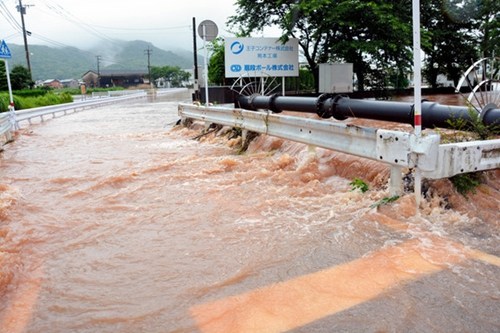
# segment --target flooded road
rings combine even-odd
[[[0,332],[393,332],[500,332],[500,218],[500,171],[488,172],[476,193],[465,198],[455,192],[448,181],[437,181],[419,216],[415,216],[414,198],[410,193],[391,204],[373,207],[389,194],[386,185],[390,170],[378,163],[262,135],[253,141],[246,153],[238,154],[239,138],[229,131],[200,137],[200,127],[176,128],[178,102],[190,99],[186,91],[153,102],[137,102],[104,107],[51,120],[20,131],[15,142],[7,146],[1,156],[0,201]],[[371,186],[367,193],[352,189],[349,183],[358,176]]]

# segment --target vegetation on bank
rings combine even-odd
[[[446,120],[451,127],[451,131],[440,131],[441,139],[443,143],[465,142],[479,140],[489,140],[498,138],[500,135],[500,124],[496,123],[489,125],[484,124],[478,112],[471,108],[470,107],[468,113],[469,119],[458,118]],[[458,174],[449,178],[454,187],[461,195],[466,196],[471,193],[474,194],[478,186],[480,186],[483,182],[483,172],[479,171],[477,172]]]
[[[121,91],[126,89],[122,87],[118,87],[98,88],[88,88],[87,86],[86,91],[87,96],[93,94],[91,93],[114,91]],[[64,88],[62,89],[58,89],[58,92],[62,93],[66,93],[72,95],[81,95],[81,89],[79,88]]]
[[[28,69],[22,66],[15,66],[10,73],[11,88],[13,89],[13,96],[15,108],[16,110],[20,110],[38,107],[54,105],[72,102],[73,100],[71,94],[64,92],[55,92],[48,88],[33,89],[34,83],[31,79]],[[5,71],[5,63],[0,60],[0,112],[8,111],[10,99]]]
[[[69,103],[73,101],[72,95],[68,93],[56,93],[49,91],[37,90],[30,90],[29,93],[25,91],[15,92],[13,97],[14,101],[15,109],[20,110],[66,103]],[[10,100],[8,92],[0,92],[0,112],[8,111],[8,107],[10,103]]]

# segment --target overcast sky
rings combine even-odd
[[[54,46],[74,46],[86,49],[93,47],[98,43],[112,39],[129,40],[142,40],[150,42],[158,47],[169,50],[183,49],[192,50],[192,17],[196,18],[197,24],[207,19],[214,21],[218,27],[220,36],[229,37],[234,35],[228,31],[226,24],[228,17],[235,14],[234,0],[84,0],[22,0],[23,6],[27,7],[25,18],[26,30],[33,33],[28,39],[28,44],[40,44]],[[21,25],[21,16],[17,9],[20,0],[0,0],[0,39],[4,39],[9,44],[23,44]],[[276,37],[277,31],[269,30],[260,35],[266,37]]]

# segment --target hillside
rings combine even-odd
[[[58,48],[39,45],[30,45],[29,50],[31,55],[30,58],[34,80],[59,79],[69,79],[67,78],[79,79],[83,74],[89,70],[97,70],[97,56],[100,56],[100,69],[125,69],[142,70],[147,71],[148,61],[146,51],[148,48],[152,50],[151,57],[151,66],[178,66],[184,69],[193,68],[193,63],[192,56],[187,53],[177,54],[171,51],[166,51],[155,47],[150,43],[142,41],[133,41],[131,42],[117,42],[99,46],[87,51],[72,47]],[[11,62],[9,63],[11,67],[18,65],[26,66],[26,62],[24,45],[8,44],[12,54]]]

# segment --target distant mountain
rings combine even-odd
[[[30,59],[34,80],[59,79],[79,79],[89,70],[97,71],[97,56],[99,56],[100,70],[108,69],[147,70],[148,62],[147,50],[149,49],[151,66],[178,66],[184,69],[189,69],[193,67],[193,55],[186,52],[176,53],[159,49],[150,43],[142,41],[123,42],[119,41],[99,46],[87,51],[72,47],[58,48],[39,45],[29,45]],[[12,58],[9,64],[11,68],[17,65],[27,66],[24,45],[8,44],[12,54]]]

